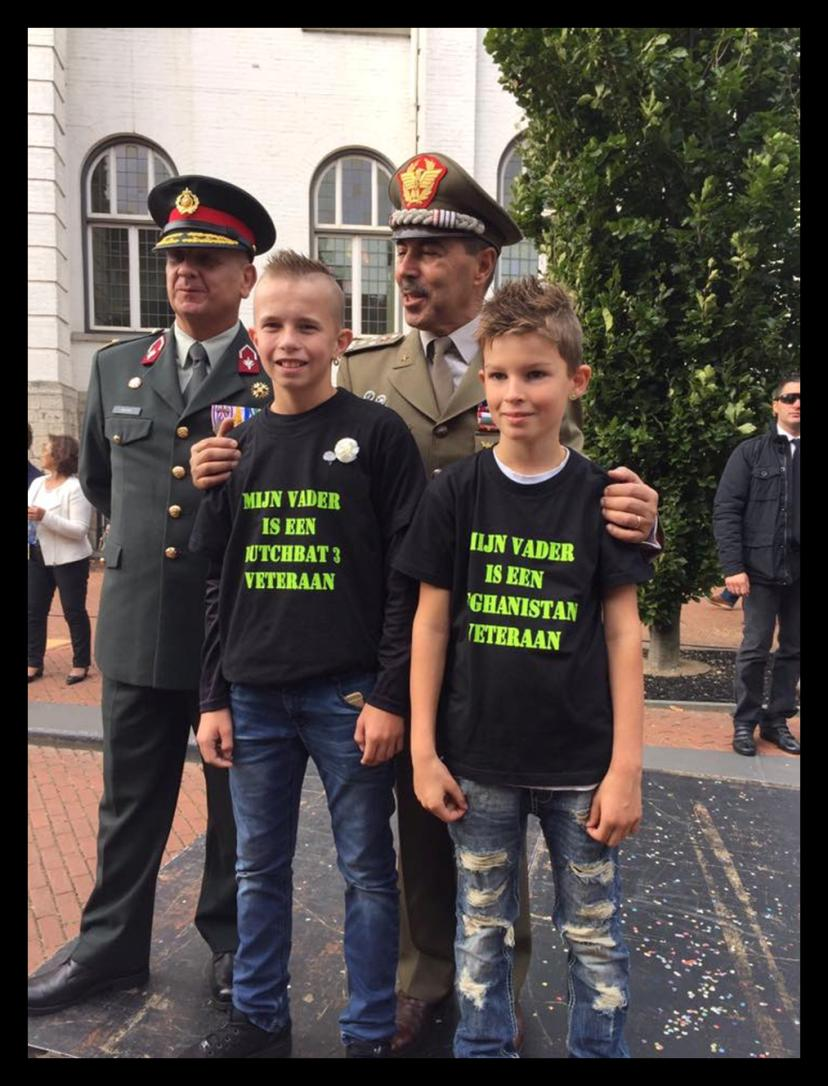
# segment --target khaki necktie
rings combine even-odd
[[[194,342],[188,350],[185,368],[192,366],[192,375],[184,391],[185,406],[189,404],[193,399],[209,373],[210,365],[208,355],[202,343]]]
[[[454,392],[454,384],[451,370],[445,356],[453,347],[452,339],[448,336],[435,338],[430,344],[431,364],[431,377],[439,412],[443,413]]]

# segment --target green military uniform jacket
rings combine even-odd
[[[379,342],[363,345],[357,341],[339,363],[337,384],[364,398],[379,399],[397,412],[408,425],[416,441],[429,476],[461,458],[497,443],[499,433],[479,430],[476,410],[485,397],[478,375],[483,360],[478,352],[443,413],[439,412],[419,332],[413,329],[407,336],[384,337]],[[569,405],[561,430],[561,442],[581,452],[582,444],[580,400]]]
[[[94,357],[83,429],[79,474],[82,488],[90,502],[111,520],[104,553],[105,572],[96,637],[96,660],[105,677],[133,685],[175,690],[194,690],[198,687],[204,619],[205,558],[188,552],[189,539],[202,494],[191,482],[189,470],[190,448],[195,442],[212,435],[211,404],[267,407],[272,397],[270,381],[259,365],[247,334],[240,323],[236,336],[185,409],[178,377],[173,332],[168,330],[152,365],[141,362],[159,341],[158,333],[101,349]]]

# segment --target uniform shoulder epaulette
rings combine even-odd
[[[396,345],[404,340],[406,337],[405,333],[391,333],[393,334],[375,335],[368,335],[355,338],[345,352],[348,356],[379,348],[385,348]]]
[[[165,329],[159,328],[140,333],[139,335],[126,338],[116,337],[99,347],[98,351],[104,351],[114,346],[119,345],[125,346],[138,343],[145,339],[151,339],[166,331]]]

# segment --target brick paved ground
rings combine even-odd
[[[80,913],[94,882],[97,807],[102,787],[102,757],[98,751],[29,745],[29,970],[33,970],[77,932]],[[647,709],[645,717],[645,741],[647,745],[730,751],[731,721],[725,713],[671,709]],[[29,700],[92,706],[100,703],[100,674],[93,668],[87,681],[68,688],[64,681],[72,662],[66,626],[56,598],[50,616],[44,678],[29,686]],[[741,606],[730,612],[703,601],[686,605],[682,612],[682,644],[733,648],[739,643],[742,623]],[[203,832],[206,818],[202,773],[198,764],[186,763],[177,812],[164,859],[165,864]],[[90,578],[88,608],[94,628],[103,574],[96,567]],[[781,756],[781,752],[760,740],[758,747],[760,755]],[[793,721],[792,730],[799,736],[799,721]]]
[[[102,787],[102,754],[96,751],[29,745],[29,920],[28,951],[29,971],[33,970],[78,932],[81,910],[94,884],[96,853],[97,813]],[[178,806],[163,860],[165,864],[204,832],[206,817],[203,777],[200,765],[188,762],[185,766]]]

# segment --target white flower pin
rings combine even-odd
[[[326,462],[331,463],[335,460],[345,463],[351,463],[356,459],[359,452],[359,446],[355,439],[347,437],[339,440],[336,444],[333,451],[328,451],[323,454],[323,458]]]

